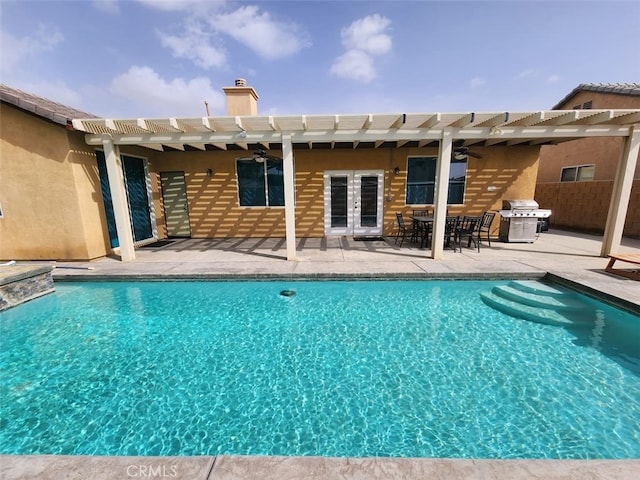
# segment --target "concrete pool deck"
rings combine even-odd
[[[480,251],[464,248],[462,253],[446,251],[442,260],[435,261],[427,257],[429,252],[407,244],[400,248],[392,241],[356,241],[348,237],[325,239],[298,239],[298,261],[287,263],[284,239],[179,240],[159,248],[138,248],[134,262],[123,263],[114,258],[104,258],[89,262],[18,262],[19,264],[54,265],[53,275],[55,281],[78,280],[200,278],[216,279],[338,277],[361,278],[398,277],[417,278],[537,278],[551,273],[553,278],[614,302],[632,311],[640,311],[640,282],[604,272],[608,259],[600,257],[601,237],[553,230],[544,233],[532,244],[492,242],[491,247],[485,246]],[[541,479],[600,479],[623,480],[640,478],[640,460],[521,460],[358,458],[228,456],[172,457],[15,456],[0,456],[0,480],[65,478],[88,479],[164,478],[199,480],[298,479],[479,479],[496,480]],[[640,253],[640,240],[625,238],[619,253]]]
[[[54,263],[53,280],[98,279],[157,279],[180,278],[237,279],[282,277],[286,278],[307,277],[329,278],[336,277],[368,278],[399,277],[432,278],[484,278],[539,277],[548,273],[571,284],[615,300],[629,308],[640,307],[640,283],[625,277],[604,272],[608,259],[599,257],[602,237],[598,236],[551,230],[543,233],[534,243],[506,243],[492,241],[491,247],[483,245],[479,254],[475,248],[463,248],[462,253],[445,250],[443,260],[429,259],[429,251],[406,243],[400,248],[391,237],[383,241],[359,241],[349,237],[297,239],[297,261],[286,261],[285,239],[280,238],[258,239],[179,239],[168,245],[157,248],[137,248],[134,262],[121,262],[116,258],[107,257],[88,262],[74,262]],[[619,253],[640,253],[640,240],[625,237]]]

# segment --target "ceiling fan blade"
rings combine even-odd
[[[468,151],[467,150],[466,154],[472,157],[480,159],[483,158],[483,155],[474,152]]]

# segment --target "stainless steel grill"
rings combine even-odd
[[[531,242],[535,241],[538,227],[538,220],[542,218],[547,218],[552,214],[551,210],[543,209],[539,209],[538,203],[533,200],[504,200],[500,211],[501,219],[499,234],[499,240],[506,242]]]

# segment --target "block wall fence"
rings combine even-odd
[[[609,205],[611,199],[613,187],[613,181],[590,181],[588,182],[570,182],[542,183],[536,185],[535,198],[541,208],[553,210],[549,221],[552,227],[602,234],[605,228]],[[635,179],[633,185],[623,235],[635,238],[640,238],[640,179]]]

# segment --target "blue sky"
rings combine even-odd
[[[640,82],[640,0],[614,1],[372,1],[306,1],[72,0],[0,0],[0,82],[103,117],[196,117],[205,115],[205,100],[212,115],[226,115],[223,87],[233,85],[235,78],[244,78],[259,94],[258,110],[260,115],[543,110],[553,106],[580,83]]]

